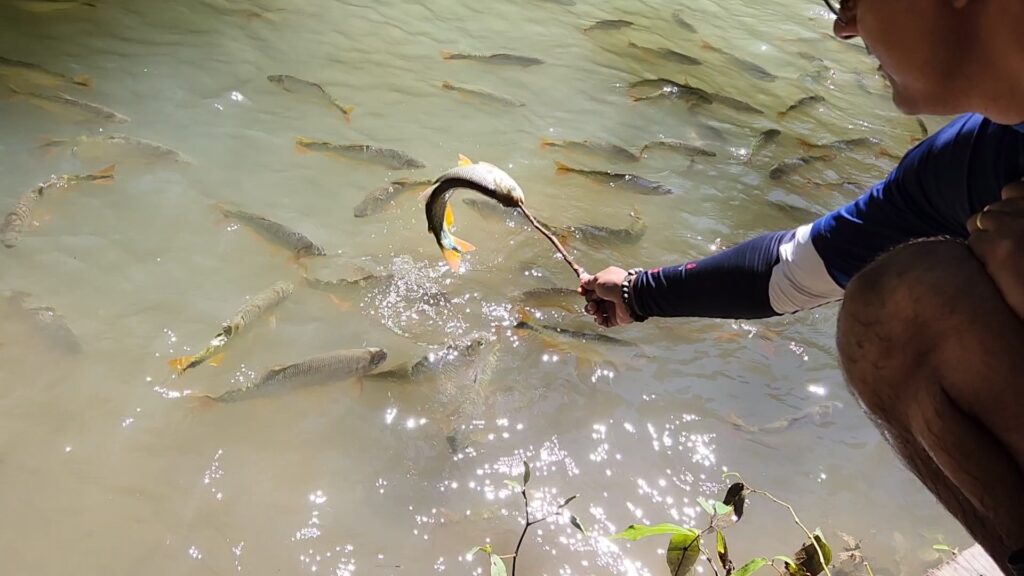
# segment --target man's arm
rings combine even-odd
[[[633,312],[646,316],[687,316],[741,318],[759,318],[801,311],[841,298],[846,285],[853,276],[882,253],[915,239],[938,236],[967,238],[966,218],[998,198],[1003,185],[1020,178],[1024,169],[1024,135],[1011,127],[997,125],[977,115],[961,116],[910,151],[891,174],[856,201],[796,230],[768,234],[748,241],[710,257],[675,266],[653,269],[636,275],[631,285]],[[622,322],[602,322],[601,316],[623,317],[610,314],[609,306],[620,306],[610,288],[626,276],[620,269],[611,269],[583,280],[580,291],[591,301],[587,311],[598,316],[598,322],[610,326]]]

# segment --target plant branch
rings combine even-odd
[[[532,524],[529,517],[529,503],[525,486],[521,492],[524,501],[525,517],[525,522],[524,527],[518,542],[513,556],[512,571],[512,576],[515,576],[516,570],[516,564],[519,556],[520,550],[528,530]]]
[[[814,547],[824,570],[826,576],[832,576],[825,560],[824,554],[815,537],[800,520],[793,507],[789,504],[780,500],[768,492],[751,488],[750,489],[748,484],[749,492],[762,495],[768,498],[777,504],[788,509],[791,514],[794,521],[803,531]]]

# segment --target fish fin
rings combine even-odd
[[[474,162],[466,156],[460,153],[458,156],[459,160],[458,161],[458,166],[461,167],[472,165]]]
[[[442,254],[450,269],[454,272],[459,272],[461,265],[461,255],[457,252],[453,250],[445,248],[442,248]]]
[[[566,164],[557,160],[553,162],[555,163],[556,171],[561,172],[571,172],[575,170]]]
[[[168,366],[175,370],[177,374],[181,374],[185,372],[189,366],[196,357],[195,355],[189,355],[171,359],[167,361]]]
[[[332,303],[336,306],[343,311],[347,311],[351,308],[352,304],[350,301],[344,300],[340,298],[333,294],[329,294],[328,296]]]
[[[467,253],[476,250],[476,247],[472,244],[466,241],[451,235],[449,235],[452,242],[458,249],[462,253]]]
[[[300,155],[306,155],[310,153],[309,149],[305,147],[305,144],[309,143],[309,140],[300,137],[296,139],[294,146],[295,152]]]
[[[454,53],[449,51],[444,50],[440,50],[440,55],[442,59],[447,60],[451,59],[454,55]]]
[[[365,382],[363,377],[358,377],[352,381],[352,385],[353,393],[356,398],[360,398],[363,394],[365,386]]]
[[[449,228],[454,224],[454,218],[452,210],[450,205],[446,205],[444,215],[444,227]]]
[[[711,44],[702,38],[700,40],[700,46],[702,49],[711,50],[715,50],[715,47]]]
[[[553,140],[545,138],[540,139],[540,148],[544,149],[549,147],[556,146],[557,142]]]
[[[339,107],[345,116],[350,116],[355,110],[355,106],[351,105],[344,105]]]
[[[429,185],[423,192],[418,195],[417,200],[422,203],[426,201],[435,187],[434,185]]]
[[[449,81],[445,80],[441,82],[440,86],[444,89],[450,90],[454,89],[454,85]]]
[[[89,175],[96,178],[93,182],[97,184],[109,184],[113,182],[116,165],[115,164],[111,164]]]
[[[91,87],[93,82],[89,76],[85,75],[77,75],[72,78],[72,82],[77,85],[85,87]]]
[[[182,397],[189,400],[189,401],[194,407],[202,409],[210,409],[218,403],[217,397],[209,394],[188,394]]]
[[[225,353],[222,352],[210,358],[206,363],[212,366],[218,367],[222,364],[225,356]]]

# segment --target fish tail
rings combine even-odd
[[[440,50],[440,55],[442,59],[447,60],[453,59],[455,55],[455,53],[448,51],[444,50]]]
[[[114,163],[103,168],[98,171],[88,175],[89,179],[98,184],[111,184],[114,180],[114,174],[116,166]]]
[[[190,355],[186,356],[178,357],[167,361],[168,366],[175,370],[178,375],[183,373],[192,366],[193,362],[197,360],[198,355]]]
[[[455,88],[453,84],[449,81],[445,80],[441,82],[441,86],[443,89],[452,90]]]
[[[777,119],[781,120],[782,119],[787,115],[787,112],[785,111],[781,111],[776,114]]]
[[[554,162],[556,169],[556,171],[561,172],[571,172],[575,171],[575,169],[562,162],[556,160]]]
[[[476,250],[476,247],[472,244],[449,233],[449,238],[454,246],[457,248],[460,253],[466,253],[471,252]]]
[[[702,49],[711,50],[715,50],[715,47],[711,44],[702,38],[700,40],[700,46]]]
[[[429,185],[423,192],[418,195],[417,200],[420,202],[424,202],[430,195],[436,187],[436,185]]]
[[[461,266],[461,254],[454,250],[442,247],[441,250],[444,258],[450,269],[454,272],[458,272]]]
[[[311,151],[307,148],[313,141],[309,139],[301,136],[295,138],[295,146],[294,146],[296,153],[301,154],[307,154]]]
[[[547,138],[542,138],[540,141],[540,148],[544,149],[547,148],[556,146],[559,144],[555,141]]]
[[[93,83],[92,79],[86,75],[77,75],[72,78],[72,82],[77,85],[85,87],[91,87]]]

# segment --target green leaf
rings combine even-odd
[[[524,488],[518,482],[511,480],[504,480],[504,482],[516,492],[522,492]]]
[[[588,534],[576,515],[570,515],[569,522],[585,536]]]
[[[705,511],[709,515],[713,516],[715,513],[714,507],[711,502],[703,498],[696,498],[698,503]]]
[[[748,562],[732,573],[732,576],[748,576],[770,563],[767,558],[756,558]]]
[[[563,508],[566,506],[578,497],[578,495],[572,495],[564,500],[559,507],[559,508]]]
[[[498,555],[490,554],[490,561],[491,564],[490,569],[490,576],[507,576],[507,571],[503,561]]]
[[[530,481],[531,475],[530,465],[529,465],[528,461],[524,460],[523,462],[524,466],[523,484],[524,488],[528,483]]]
[[[609,538],[616,539],[624,539],[632,541],[636,541],[651,536],[666,534],[683,535],[693,538],[697,537],[698,532],[692,529],[684,528],[674,524],[666,523],[651,526],[634,524],[629,526],[623,531],[613,535]]]
[[[733,572],[735,567],[729,556],[727,544],[723,534],[720,530],[716,530],[716,550],[720,564],[723,568],[725,570],[726,576],[730,576]]]
[[[694,567],[700,555],[699,535],[694,531],[691,530],[692,534],[674,534],[670,540],[666,556],[666,562],[671,572],[672,576],[684,576],[689,574]]]
[[[824,566],[813,543],[807,543],[799,550],[794,555],[794,559],[797,566],[801,572],[809,576],[816,576],[825,570],[823,569],[832,562],[832,552],[819,529],[814,532],[813,536],[814,540],[821,549],[824,560]]]
[[[478,546],[472,549],[465,554],[470,557],[474,555],[478,552],[482,551],[489,555],[492,553],[492,548],[490,544],[482,546]]]

